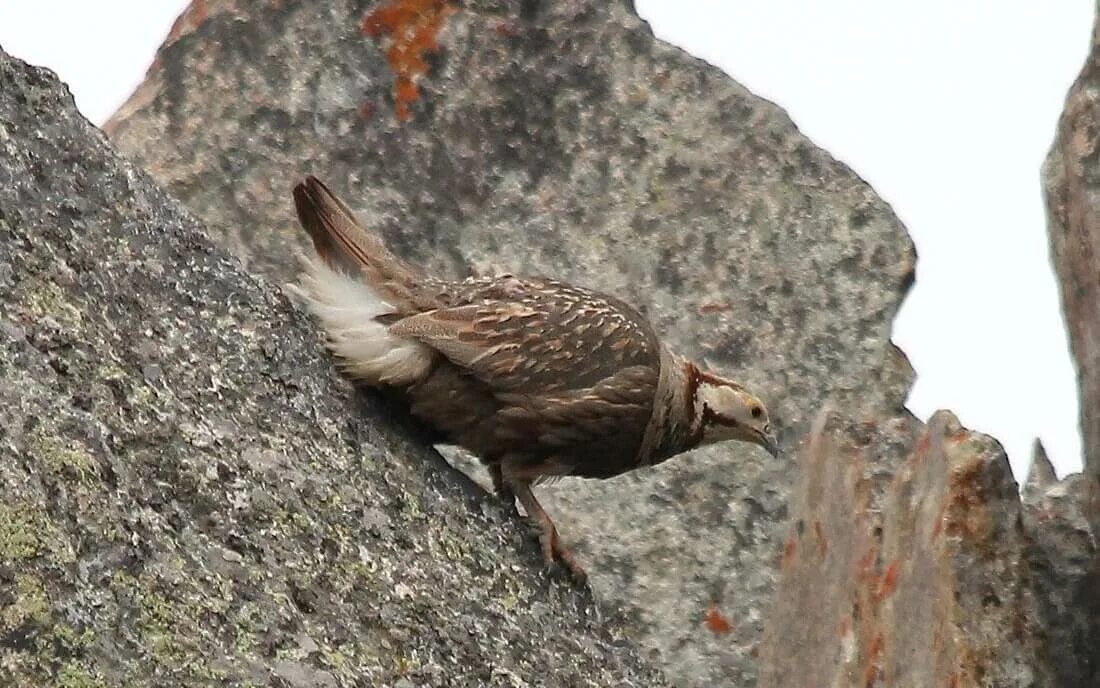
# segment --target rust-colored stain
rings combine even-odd
[[[437,36],[448,16],[457,11],[456,7],[446,0],[391,0],[382,4],[364,16],[361,25],[361,32],[373,38],[385,37],[387,42],[385,53],[387,61],[394,74],[393,90],[395,114],[399,121],[405,122],[410,114],[409,106],[419,98],[418,79],[429,70],[424,55],[438,51]]]
[[[863,679],[863,684],[865,688],[872,688],[875,684],[878,678],[879,668],[877,665],[872,663],[866,667]]]
[[[879,676],[878,658],[882,650],[884,643],[882,633],[876,632],[870,642],[865,645],[863,653],[863,658],[866,663],[863,678],[863,684],[865,688],[869,688],[874,685]]]
[[[857,578],[862,582],[869,582],[875,580],[877,576],[874,570],[874,563],[876,555],[876,549],[870,546],[857,562]]]
[[[206,0],[193,0],[183,12],[179,15],[170,28],[168,35],[166,39],[166,43],[171,43],[185,33],[187,33],[199,26],[208,18],[209,13]]]
[[[718,609],[716,604],[711,604],[704,617],[704,624],[710,631],[716,635],[725,635],[731,632],[733,628],[731,623],[727,619]]]
[[[732,305],[728,302],[707,302],[699,305],[697,310],[700,315],[714,314],[724,312],[728,312],[732,310]]]
[[[785,569],[791,564],[795,556],[797,548],[795,537],[792,535],[786,540],[783,553],[781,567]]]
[[[881,601],[892,594],[896,588],[899,569],[899,562],[894,559],[887,567],[882,575],[876,595],[877,601]]]
[[[359,108],[359,114],[362,119],[367,120],[371,118],[375,112],[375,105],[368,101],[364,101]]]
[[[930,444],[930,437],[927,431],[918,438],[914,448],[914,454],[919,459],[924,458],[928,451]]]
[[[984,512],[987,502],[981,479],[984,468],[983,462],[976,461],[958,466],[951,471],[949,480],[950,486],[947,498],[947,506],[950,511],[950,517],[945,526],[950,535],[973,538],[982,535],[987,526]]]

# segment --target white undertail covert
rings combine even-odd
[[[422,379],[430,370],[434,354],[431,349],[418,342],[392,335],[387,325],[377,321],[378,317],[395,313],[396,309],[384,300],[365,283],[334,269],[322,260],[301,256],[302,270],[298,284],[287,285],[289,289],[303,300],[309,311],[322,322],[328,335],[328,347],[341,361],[342,369],[351,377],[371,385],[407,385]]]

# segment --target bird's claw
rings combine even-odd
[[[579,563],[569,548],[562,543],[555,528],[551,527],[548,531],[544,530],[540,533],[539,538],[545,564],[549,571],[559,567],[567,573],[574,583],[582,586],[587,583],[587,573]]]

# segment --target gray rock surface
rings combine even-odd
[[[902,419],[878,424],[822,420],[802,449],[799,481],[791,500],[792,521],[781,564],[781,578],[760,658],[761,688],[804,686],[922,688],[927,686],[1019,688],[1041,687],[1084,688],[1100,685],[1100,570],[1096,567],[1097,539],[1082,511],[1083,478],[1079,474],[1064,481],[1034,482],[1023,505],[1003,449],[992,438],[965,430],[950,413],[939,412],[924,429]]]
[[[1031,498],[1044,493],[1046,489],[1058,482],[1055,469],[1041,441],[1037,437],[1033,444],[1032,458],[1029,466],[1027,478],[1022,488],[1023,499],[1027,501]]]
[[[908,237],[888,207],[855,174],[803,137],[779,108],[749,93],[718,70],[656,39],[627,2],[388,0],[384,2],[211,0],[191,5],[161,49],[146,81],[106,127],[114,141],[205,221],[213,237],[258,273],[283,283],[295,272],[291,255],[301,241],[287,198],[295,177],[312,172],[328,180],[401,255],[448,275],[501,270],[557,276],[620,295],[642,307],[662,332],[682,350],[763,391],[789,447],[827,398],[853,416],[890,417],[902,406],[912,372],[889,342],[890,323],[913,276],[914,256]],[[624,610],[681,686],[751,685],[766,612],[772,598],[793,469],[754,450],[725,447],[672,461],[658,469],[600,483],[565,481],[549,489],[548,507],[590,571],[598,597]],[[703,622],[711,611],[729,620],[719,633]]]
[[[1094,525],[1100,529],[1100,158],[1096,155],[1100,147],[1100,7],[1097,3],[1098,22],[1094,28],[1091,52],[1076,81],[1069,91],[1053,145],[1043,168],[1043,175],[1052,258],[1060,281],[1062,303],[1078,374],[1085,471],[1089,479],[1090,510]]]
[[[1100,654],[1096,650],[1100,645],[1100,531],[1090,523],[1086,506],[1092,487],[1090,478],[1082,474],[1076,474],[1025,494],[1022,526],[1025,536],[1026,581],[1029,588],[1031,603],[1028,628],[1034,630],[1035,665],[1041,669],[1039,685],[1067,688],[1089,688],[1100,685]]]
[[[104,135],[79,117],[68,93],[51,74],[0,54],[0,685],[17,687],[198,686],[647,686],[663,684],[613,623],[604,623],[590,596],[546,579],[534,544],[464,477],[414,440],[377,400],[356,395],[334,372],[312,329],[276,290],[246,275],[236,261],[210,243],[195,219],[111,149]]]

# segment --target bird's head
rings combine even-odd
[[[730,440],[747,442],[759,445],[776,458],[780,452],[767,409],[760,399],[734,381],[702,371],[690,363],[689,378],[692,391],[692,434],[699,446]]]

